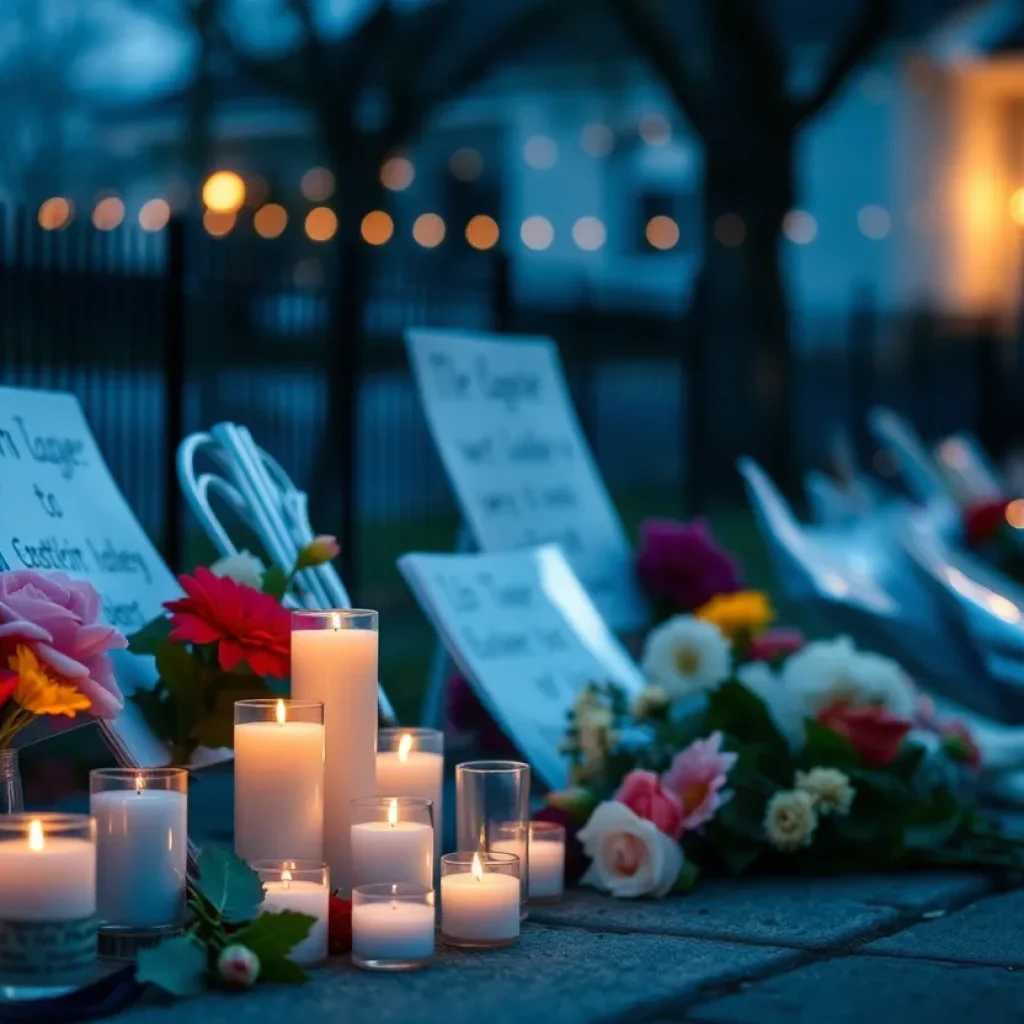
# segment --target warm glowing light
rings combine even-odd
[[[795,244],[810,244],[817,235],[817,223],[814,217],[805,210],[795,209],[788,212],[783,219],[782,227],[783,233],[787,239]]]
[[[657,215],[649,220],[645,229],[645,235],[648,242],[653,248],[664,251],[670,250],[678,243],[680,235],[678,226],[672,218],[664,215]]]
[[[717,241],[724,247],[731,248],[741,246],[746,238],[746,228],[744,220],[736,213],[725,213],[716,218],[714,225],[714,233]]]
[[[72,207],[68,200],[62,197],[54,197],[42,202],[38,212],[38,224],[45,230],[55,230],[65,227],[72,217]]]
[[[203,216],[203,227],[213,237],[218,238],[226,236],[234,228],[236,221],[236,212],[218,212],[208,209]]]
[[[1010,214],[1015,223],[1024,228],[1024,187],[1016,190],[1011,197],[1009,205]]]
[[[394,232],[394,225],[391,216],[384,211],[376,210],[365,215],[361,223],[361,237],[370,245],[384,245],[390,240]]]
[[[380,179],[384,187],[392,191],[403,191],[411,185],[415,176],[415,168],[411,161],[404,157],[391,157],[381,166]]]
[[[523,154],[526,164],[535,170],[546,170],[554,167],[558,160],[558,146],[554,139],[546,135],[536,135],[528,139],[524,146]]]
[[[667,119],[661,114],[651,113],[643,116],[640,120],[638,126],[638,134],[645,143],[652,146],[665,146],[671,139],[671,127]]]
[[[241,176],[232,171],[218,171],[211,175],[204,184],[202,190],[202,200],[208,210],[218,213],[236,213],[245,202],[246,186]]]
[[[321,206],[315,208],[308,213],[305,220],[305,230],[308,237],[314,242],[326,242],[335,235],[338,225],[337,217],[333,210],[327,207]]]
[[[471,873],[478,881],[482,880],[483,874],[482,866],[477,853],[474,853],[471,869]]]
[[[41,851],[44,847],[44,835],[41,819],[32,819],[29,826],[28,841],[29,848],[34,851]]]
[[[279,724],[283,725],[286,720],[286,716],[285,707],[283,699],[278,699],[276,706],[276,719]]]
[[[526,247],[535,251],[543,251],[550,247],[554,239],[554,229],[550,221],[542,216],[532,216],[523,221],[520,232],[521,240]]]
[[[135,778],[135,788],[137,793],[141,793],[144,788],[144,780],[142,774],[137,774]]]
[[[399,762],[406,762],[412,747],[412,735],[407,733],[401,736],[398,748],[397,754]]]
[[[438,215],[434,213],[425,213],[417,217],[414,223],[412,231],[414,240],[421,246],[425,248],[434,248],[441,244],[445,236],[446,230],[444,220]]]
[[[607,237],[607,232],[604,224],[599,218],[591,216],[584,216],[575,222],[572,229],[572,236],[575,243],[582,251],[597,251],[605,244]]]
[[[125,211],[124,204],[121,199],[115,196],[109,196],[99,201],[94,208],[92,215],[92,224],[99,230],[112,230],[118,227],[123,221]]]
[[[153,232],[162,230],[167,224],[171,215],[171,209],[169,203],[161,198],[155,198],[148,201],[142,206],[138,217],[140,226],[144,231]]]
[[[283,889],[289,889],[289,884],[293,878],[291,871],[286,869],[281,872],[281,881]]]
[[[500,235],[499,227],[494,219],[486,215],[476,215],[468,222],[465,233],[467,241],[473,248],[483,251],[493,248],[498,242]]]
[[[335,177],[328,169],[321,167],[313,167],[303,174],[300,184],[300,189],[305,198],[313,202],[324,202],[333,194],[335,187]]]
[[[872,204],[862,207],[858,214],[857,220],[860,231],[867,237],[874,240],[882,240],[889,234],[891,227],[891,216],[885,208],[876,204]]]
[[[581,131],[580,140],[580,146],[587,155],[596,158],[607,157],[612,152],[615,142],[614,132],[608,125],[596,122],[585,124]]]
[[[1006,520],[1009,525],[1015,529],[1024,529],[1024,499],[1017,499],[1012,501],[1007,505],[1005,513]]]
[[[392,798],[389,804],[388,813],[388,824],[393,827],[398,823],[398,808],[397,799]]]
[[[283,206],[275,203],[263,205],[255,214],[253,222],[257,234],[266,239],[273,239],[279,237],[286,228],[288,219],[287,212]]]
[[[483,158],[477,150],[470,148],[463,148],[454,152],[449,161],[449,171],[458,180],[466,182],[477,180],[482,172],[483,166]]]

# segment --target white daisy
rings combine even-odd
[[[680,615],[670,619],[650,633],[646,639],[642,662],[643,670],[651,682],[663,686],[674,701],[690,694],[713,689],[730,676],[732,665],[731,646],[717,626],[688,615]]]

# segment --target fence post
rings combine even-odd
[[[177,448],[184,435],[184,394],[186,379],[185,286],[185,222],[179,217],[173,217],[167,225],[167,251],[164,274],[163,303],[164,449],[163,455],[164,483],[164,520],[163,543],[165,559],[174,571],[182,569],[181,560],[183,554],[181,505],[176,468]]]

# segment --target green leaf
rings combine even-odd
[[[185,997],[199,994],[205,989],[205,975],[207,967],[207,955],[200,945],[189,936],[185,935],[168,939],[153,947],[140,950],[137,956],[136,975],[138,982],[153,984],[175,997]]]
[[[849,770],[847,774],[858,792],[857,800],[865,789],[872,791],[874,794],[892,804],[904,805],[914,801],[914,794],[900,778],[884,769],[866,769],[858,768]]]
[[[286,983],[301,983],[308,980],[308,976],[302,968],[286,957],[282,956],[261,960],[260,979],[273,982]]]
[[[283,598],[286,592],[288,584],[288,576],[280,566],[273,564],[266,571],[263,578],[262,591],[280,602]]]
[[[552,792],[548,794],[546,799],[549,806],[564,811],[575,823],[581,827],[585,825],[591,814],[599,802],[597,795],[590,789],[580,786],[575,786],[565,790]]]
[[[147,624],[135,633],[128,637],[128,649],[132,654],[149,655],[154,655],[167,644],[167,640],[172,628],[169,618],[160,616]]]
[[[156,653],[156,665],[161,680],[166,686],[176,714],[177,729],[175,739],[182,742],[187,739],[194,725],[202,716],[205,710],[201,677],[192,653],[185,647],[177,644],[167,644]]]
[[[222,847],[206,846],[198,858],[198,887],[211,906],[228,923],[237,923],[249,921],[256,917],[265,896],[260,878],[245,861]]]
[[[805,740],[804,757],[809,767],[823,766],[843,769],[854,768],[860,766],[860,758],[855,748],[847,739],[826,726],[812,719],[805,719]]]
[[[741,875],[748,871],[763,851],[763,845],[741,840],[736,840],[719,846],[718,851],[728,870],[735,875]]]
[[[262,963],[266,960],[286,956],[296,945],[307,937],[316,920],[313,916],[287,910],[277,912],[262,912],[244,928],[232,936],[232,941],[245,946],[255,953]]]
[[[677,893],[689,893],[694,887],[700,874],[699,869],[690,859],[684,859],[683,865],[671,891]]]
[[[736,680],[729,680],[708,695],[706,718],[706,732],[719,730],[729,737],[765,756],[767,762],[791,775],[791,758],[787,742],[777,729],[763,701],[753,692]]]

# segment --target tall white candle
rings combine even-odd
[[[282,872],[281,880],[264,882],[265,898],[260,912],[289,910],[313,916],[316,920],[306,938],[293,947],[287,957],[300,966],[315,966],[326,960],[328,952],[329,892],[328,886],[312,881],[291,879],[288,870]]]
[[[342,617],[351,613],[331,611],[336,628],[312,629],[292,628],[292,695],[297,698],[320,701],[324,704],[326,758],[325,763],[324,845],[333,883],[346,894],[350,891],[350,806],[353,799],[374,796],[376,791],[375,765],[378,715],[377,694],[378,635],[374,629],[342,629]],[[295,620],[312,613],[295,613]]]
[[[86,839],[45,835],[41,821],[32,820],[27,839],[0,842],[0,920],[31,922],[67,921],[88,917],[96,913],[96,845]]]
[[[416,797],[432,800],[435,849],[435,861],[440,859],[443,830],[443,754],[413,749],[415,740],[411,733],[405,733],[400,738],[397,751],[378,751],[376,764],[377,795],[384,797]]]
[[[520,882],[518,877],[498,872],[482,870],[478,857],[474,858],[471,872],[441,875],[441,932],[445,938],[470,944],[495,945],[516,941],[520,930]]]
[[[432,887],[434,853],[433,829],[426,823],[398,820],[397,800],[391,800],[387,821],[373,821],[354,824],[351,828],[352,868],[352,886],[378,884],[409,883],[428,889]]]
[[[398,961],[414,961],[427,959],[434,954],[436,914],[434,906],[397,900],[388,902],[354,903],[352,911],[352,952],[355,957],[367,961],[387,960]]]
[[[97,857],[97,912],[101,923],[126,927],[160,927],[180,923],[184,913],[187,853],[187,796],[180,792],[145,788],[142,775],[138,775],[135,788],[92,792],[89,809],[96,820]]]
[[[278,701],[274,721],[236,722],[234,734],[235,750],[235,853],[246,861],[296,859],[318,861],[324,860],[324,782],[325,726],[316,722],[288,720],[285,701]]]

